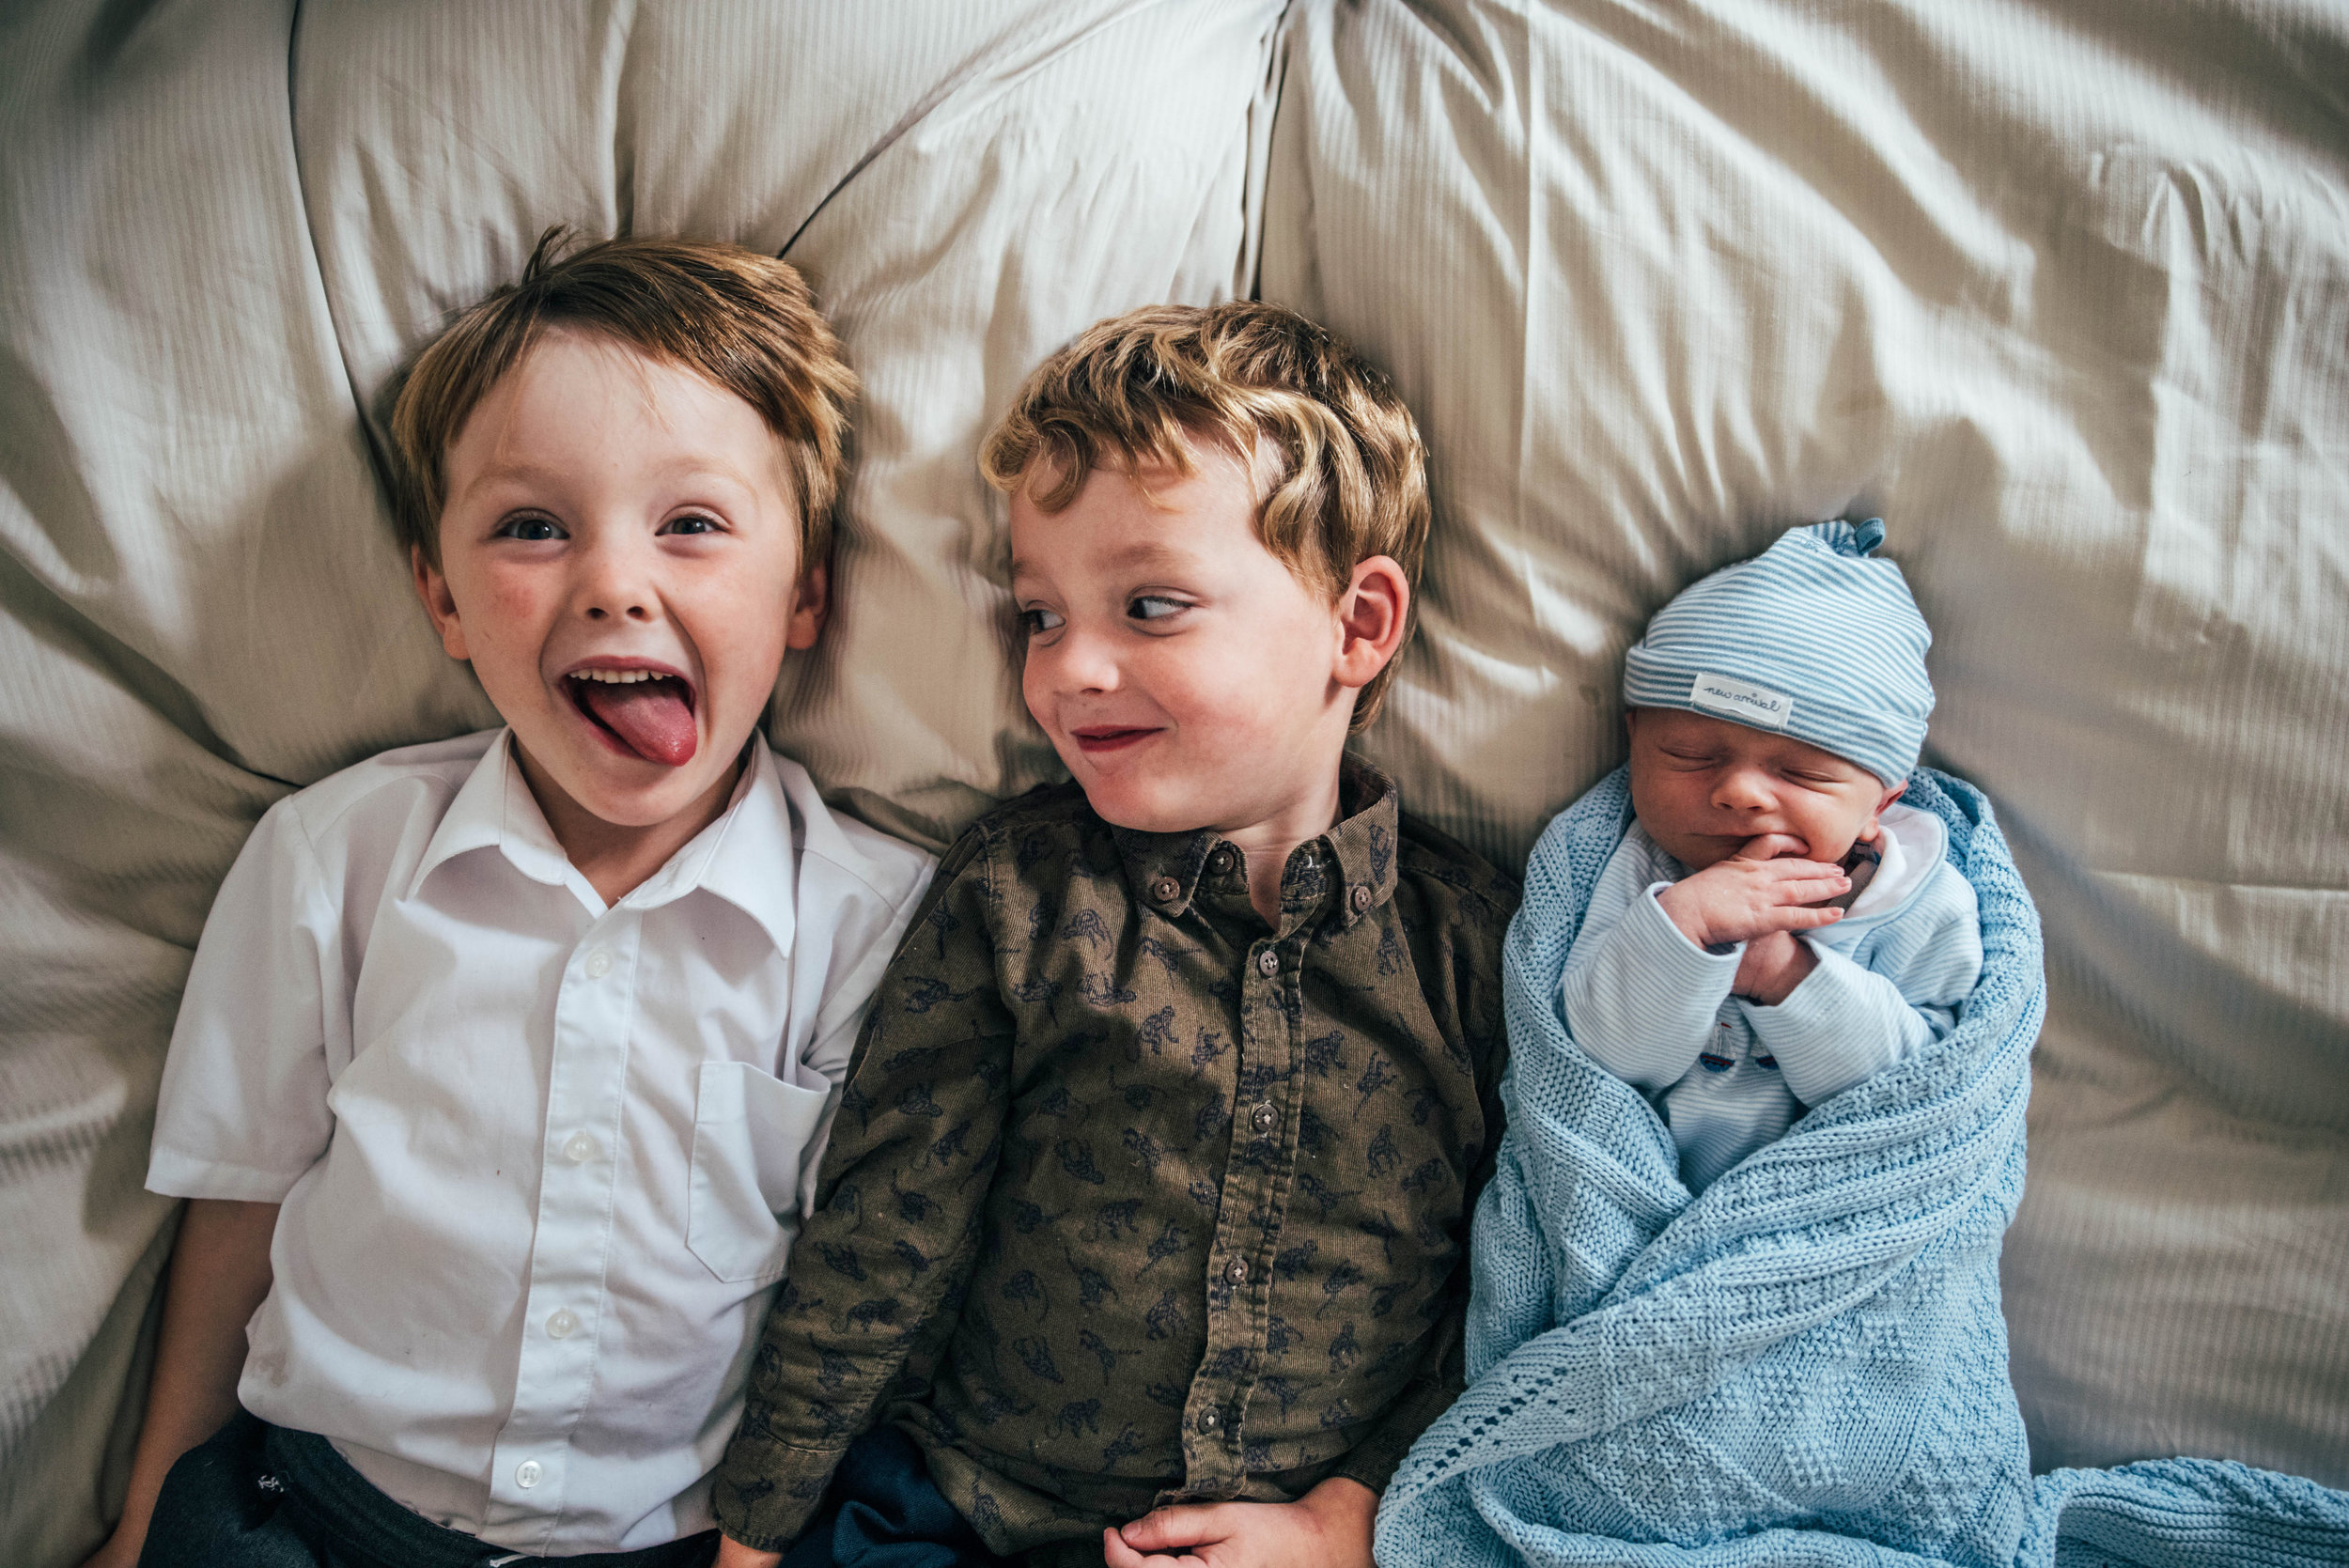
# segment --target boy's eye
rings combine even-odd
[[[1132,618],[1140,620],[1154,620],[1165,618],[1189,608],[1184,602],[1171,598],[1146,595],[1135,597],[1128,605],[1128,613]]]
[[[568,536],[560,527],[545,517],[525,515],[506,519],[500,522],[492,536],[533,542],[552,540]]]
[[[1050,610],[1039,607],[1024,609],[1019,613],[1019,619],[1025,630],[1032,636],[1047,633],[1057,629],[1064,624],[1064,618]]]
[[[717,532],[720,526],[714,519],[703,514],[688,514],[671,520],[662,526],[659,532],[665,535],[698,535]]]

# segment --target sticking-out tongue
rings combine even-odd
[[[661,677],[627,684],[612,684],[595,681],[579,681],[580,700],[590,713],[641,756],[674,768],[692,760],[697,747],[697,737],[686,686],[675,678]]]

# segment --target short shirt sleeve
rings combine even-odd
[[[267,813],[241,851],[208,916],[182,1000],[163,1079],[147,1186],[162,1195],[274,1203],[325,1153],[332,1132],[325,1008],[327,996],[339,992],[338,900],[290,799]]]

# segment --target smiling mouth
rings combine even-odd
[[[569,672],[563,682],[573,705],[600,737],[621,754],[675,768],[691,760],[698,748],[693,688],[683,677],[662,671],[645,668],[585,667]]]
[[[1158,733],[1157,728],[1142,727],[1094,726],[1068,732],[1081,749],[1087,755],[1102,754],[1126,749]]]

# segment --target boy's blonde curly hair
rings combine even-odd
[[[1068,506],[1097,466],[1127,473],[1157,465],[1187,476],[1195,471],[1192,444],[1202,439],[1222,444],[1254,474],[1261,498],[1254,526],[1265,547],[1303,582],[1336,601],[1361,561],[1383,553],[1399,563],[1414,591],[1404,641],[1416,622],[1416,595],[1430,520],[1423,446],[1414,421],[1387,379],[1334,335],[1284,307],[1251,301],[1205,307],[1150,306],[1099,322],[1037,366],[983,447],[980,465],[989,483],[1050,513]],[[1358,733],[1374,718],[1398,663],[1392,660],[1358,695],[1351,728]]]

